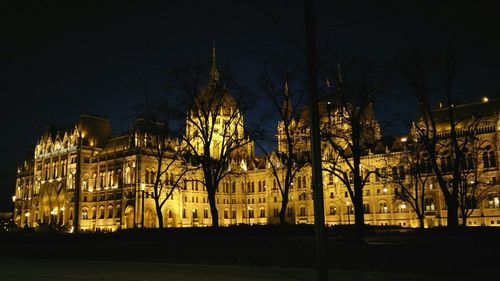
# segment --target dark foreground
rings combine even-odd
[[[161,230],[148,229],[123,231],[115,233],[82,234],[34,233],[4,233],[0,235],[0,280],[157,280],[161,277],[170,276],[169,280],[314,280],[314,243],[312,226],[262,227],[241,226],[228,228],[169,229]],[[352,230],[346,228],[328,229],[328,263],[333,275],[343,276],[339,280],[450,280],[495,280],[499,278],[498,268],[498,254],[500,250],[500,229],[478,228],[450,233],[443,229],[436,229],[424,231],[398,229],[372,228],[368,231],[365,244],[352,243],[349,238]],[[198,264],[190,266],[180,264]],[[30,278],[30,273],[37,277]],[[26,277],[14,278],[21,275]]]
[[[42,281],[46,280],[57,281],[93,280],[112,281],[157,281],[172,280],[181,281],[194,280],[198,281],[211,280],[223,281],[227,280],[242,281],[261,281],[265,280],[280,281],[295,281],[300,280],[304,281],[315,280],[315,272],[311,269],[302,269],[259,267],[225,266],[172,264],[162,263],[116,262],[91,261],[45,260],[33,259],[21,260],[0,258],[0,280],[11,281]],[[436,276],[428,274],[384,273],[369,272],[335,271],[331,270],[329,274],[330,280],[355,281],[362,281],[366,280],[375,281],[389,280],[414,281],[428,281],[435,280]],[[439,281],[455,281],[478,280],[473,276],[440,275]],[[483,278],[480,280],[496,280],[492,278]]]

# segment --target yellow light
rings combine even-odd
[[[29,211],[28,213],[25,213],[26,218],[27,217],[31,216],[30,215]]]
[[[383,188],[383,192],[386,193],[388,191],[387,188]]]
[[[144,190],[145,188],[145,183],[141,183],[141,190]]]
[[[482,100],[485,104],[486,103],[489,101],[488,96],[487,98],[486,96],[482,98]]]
[[[401,140],[402,142],[406,142],[407,140],[407,138],[406,137],[402,137]]]
[[[14,196],[16,195],[12,196],[12,201],[15,202],[16,200],[16,196]]]

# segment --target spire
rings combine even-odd
[[[341,71],[341,67],[339,62],[337,62],[337,70],[338,80],[339,84],[343,82],[342,77]]]
[[[339,62],[337,62],[337,80],[336,82],[337,86],[335,90],[334,103],[337,107],[341,107],[343,104],[344,103],[343,98],[343,80],[341,72],[341,67]]]
[[[291,106],[291,99],[289,94],[288,77],[286,74],[283,89],[283,91],[284,99],[282,111],[283,116],[287,123],[288,122],[289,122],[291,118],[292,109]]]
[[[219,72],[217,67],[216,56],[216,47],[215,38],[213,41],[212,53],[211,64],[210,77],[210,81],[213,82],[218,82],[219,80]]]

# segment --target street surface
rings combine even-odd
[[[315,271],[308,269],[292,269],[255,267],[196,265],[170,264],[164,263],[120,262],[86,261],[75,260],[31,259],[22,259],[0,258],[0,280],[19,281],[42,281],[46,280],[55,281],[77,281],[81,280],[110,281],[118,280],[123,281],[154,281],[159,280],[192,281],[202,281],[206,280],[223,281],[227,280],[236,281],[257,281],[262,280],[285,281],[304,281],[315,280]],[[440,276],[411,274],[338,271],[330,271],[330,280],[341,281],[359,281],[363,280],[376,281],[388,280],[401,281],[423,281],[438,280],[443,281],[482,280],[497,280],[496,278],[487,276],[461,276],[439,275]]]

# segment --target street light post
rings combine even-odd
[[[143,183],[142,182],[140,192],[142,193],[141,196],[141,228],[144,228],[144,212],[145,190],[145,184]]]
[[[317,281],[328,281],[328,266],[326,260],[326,250],[324,206],[321,154],[319,119],[318,94],[317,75],[317,68],[316,45],[314,5],[313,0],[304,0],[305,42],[305,49],[307,69],[307,74],[309,89],[310,107],[311,149],[312,179],[312,185],[314,193],[315,234],[316,249]]]
[[[75,176],[74,197],[74,207],[73,230],[74,233],[78,233],[80,229],[79,222],[80,194],[81,182],[80,184],[81,176],[80,178],[81,168],[81,159],[83,140],[84,135],[81,129],[82,128],[78,128],[78,141],[76,149],[76,169]]]
[[[348,222],[349,226],[350,224],[350,203],[348,202],[346,202],[347,208]]]

